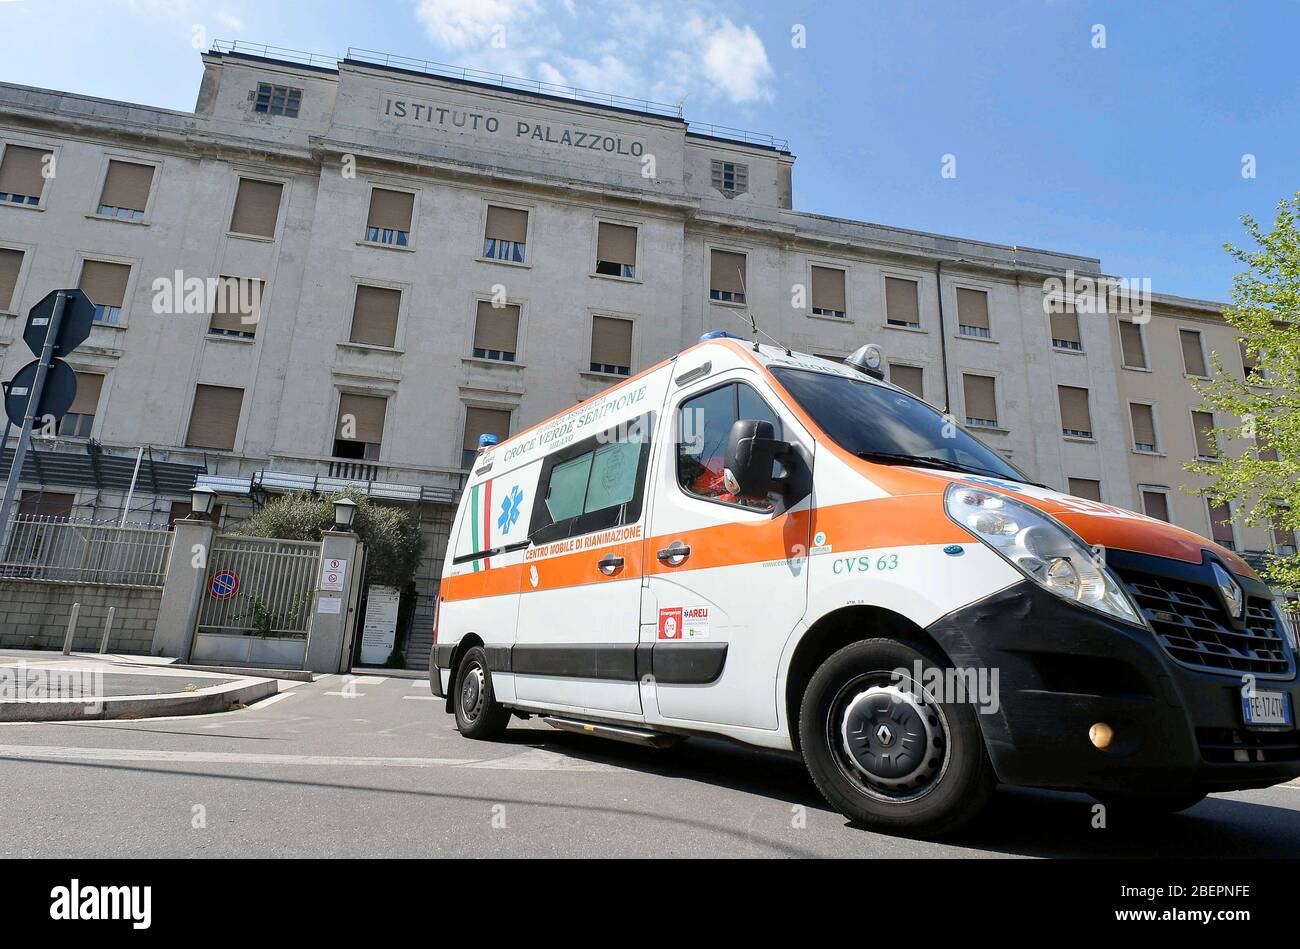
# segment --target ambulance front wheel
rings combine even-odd
[[[975,705],[933,692],[929,685],[948,681],[943,675],[923,674],[919,683],[912,678],[916,669],[941,671],[947,664],[912,644],[890,639],[872,639],[845,646],[825,660],[813,676],[802,699],[799,724],[802,754],[811,776],[824,797],[838,811],[869,829],[895,834],[936,836],[952,831],[982,812],[992,796],[996,781],[977,722]]]
[[[464,737],[480,740],[492,740],[502,736],[510,719],[510,711],[496,702],[485,651],[482,647],[475,646],[467,651],[458,666],[453,684],[453,703],[457,728]]]

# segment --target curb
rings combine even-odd
[[[228,711],[233,703],[250,704],[279,692],[279,683],[274,679],[244,680],[187,693],[160,696],[146,695],[109,697],[102,700],[97,711],[87,711],[87,703],[81,702],[0,702],[0,723],[64,721],[82,721],[116,719],[125,716],[140,718],[180,715],[200,715]]]
[[[166,669],[182,669],[186,670],[247,677],[282,679],[309,682],[313,681],[314,672],[301,670],[213,665],[183,664],[174,663],[166,665]]]

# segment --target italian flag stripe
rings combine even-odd
[[[471,490],[471,506],[470,517],[472,553],[476,553],[480,550],[479,537],[479,486],[474,486]],[[475,573],[481,569],[479,560],[473,560],[472,565]]]

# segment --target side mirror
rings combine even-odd
[[[774,462],[788,458],[792,450],[789,443],[777,440],[773,424],[765,420],[740,419],[735,422],[730,430],[724,458],[724,482],[728,491],[743,499],[760,499],[766,497],[774,482],[772,471]]]

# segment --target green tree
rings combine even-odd
[[[404,589],[412,580],[418,567],[424,544],[417,518],[408,509],[377,504],[360,492],[346,491],[317,498],[306,493],[282,495],[273,499],[235,529],[235,533],[250,536],[320,541],[322,531],[331,529],[334,522],[333,502],[346,496],[358,505],[353,527],[366,547],[365,582]]]
[[[1219,420],[1231,420],[1211,433],[1216,443],[1239,438],[1246,446],[1238,456],[1186,465],[1187,470],[1207,475],[1213,483],[1199,491],[1216,503],[1233,502],[1248,526],[1300,531],[1300,224],[1300,195],[1280,201],[1272,230],[1267,230],[1248,215],[1241,218],[1254,246],[1225,245],[1225,249],[1246,266],[1234,279],[1231,306],[1224,311],[1224,319],[1235,328],[1248,366],[1255,365],[1245,382],[1224,369],[1220,354],[1213,354],[1213,376],[1209,381],[1192,383]],[[1264,569],[1268,580],[1283,588],[1300,589],[1300,556],[1269,558]]]

